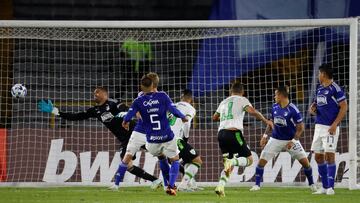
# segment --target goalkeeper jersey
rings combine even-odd
[[[85,112],[75,113],[71,113],[59,112],[59,116],[64,119],[74,121],[79,120],[83,120],[91,118],[96,118],[108,128],[116,137],[120,142],[127,142],[129,139],[132,131],[135,125],[135,123],[133,120],[130,124],[130,131],[125,130],[122,126],[123,117],[117,117],[115,116],[122,112],[125,114],[128,110],[128,107],[122,103],[112,99],[108,99],[105,103],[99,106],[95,106],[90,108]]]

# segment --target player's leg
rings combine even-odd
[[[239,166],[246,167],[251,165],[253,161],[253,160],[250,149],[249,149],[245,140],[243,136],[241,131],[236,131],[235,134],[234,144],[237,149],[239,149],[238,153],[238,156],[235,156],[231,159],[229,161],[232,167],[235,166]]]
[[[224,197],[225,193],[224,188],[230,177],[230,172],[226,165],[227,164],[229,159],[233,158],[232,150],[233,140],[235,139],[231,139],[234,135],[234,131],[224,130],[220,130],[218,134],[218,137],[219,147],[221,151],[223,159],[224,165],[224,170],[221,171],[219,181],[217,186],[215,189],[215,193],[220,197]],[[230,171],[231,169],[231,164],[230,166]]]
[[[169,164],[167,157],[163,155],[159,155],[158,157],[160,170],[162,174],[163,178],[163,183],[165,188],[166,187],[168,186],[169,178],[170,167]]]
[[[264,169],[265,166],[269,160],[270,160],[286,146],[287,142],[288,141],[279,140],[272,138],[269,139],[269,140],[262,151],[255,171],[255,185],[249,190],[252,191],[256,191],[260,190],[261,182],[263,177]]]
[[[315,126],[313,142],[312,141],[311,151],[315,153],[315,161],[317,162],[318,166],[318,172],[322,182],[322,188],[321,188],[316,192],[313,194],[325,194],[328,187],[328,175],[327,164],[325,161],[325,157],[323,143],[322,137],[324,133],[328,134],[327,130],[326,132],[326,127],[324,130],[324,126],[316,124]]]
[[[201,167],[202,161],[200,157],[191,145],[180,139],[177,140],[177,145],[180,152],[179,154],[179,158],[181,158],[185,164],[185,169],[183,178],[178,188],[179,190],[183,190],[190,191],[191,189],[191,181],[197,173],[200,167]]]
[[[298,160],[303,167],[305,176],[307,177],[308,183],[312,192],[316,192],[317,190],[317,189],[314,183],[313,178],[312,172],[312,168],[305,152],[300,142],[301,141],[297,141],[293,146],[291,149],[287,150],[293,159],[294,159]]]
[[[173,139],[165,143],[161,143],[164,148],[163,154],[170,159],[171,163],[171,165],[169,173],[169,184],[166,193],[170,195],[176,195],[176,188],[175,184],[179,171],[179,164],[180,166],[179,159],[179,151],[177,147],[176,139],[174,137]]]
[[[328,179],[328,187],[327,193],[328,195],[332,195],[335,194],[334,189],[334,184],[336,176],[336,171],[335,154],[338,140],[339,134],[339,127],[337,127],[335,135],[331,135],[329,134],[325,137],[323,137],[323,143],[325,155],[325,162],[327,163]]]

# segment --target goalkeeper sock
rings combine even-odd
[[[321,178],[323,188],[327,189],[328,187],[329,189],[328,178],[328,171],[327,164],[325,163],[321,164],[318,164],[318,168],[319,174]]]
[[[257,165],[255,174],[255,178],[256,186],[257,184],[260,188],[260,184],[263,176],[264,170],[264,168],[258,166]]]
[[[162,173],[163,178],[164,182],[164,183],[165,188],[168,184],[169,180],[169,174],[170,168],[168,162],[166,158],[162,159],[159,159],[159,166]]]
[[[129,172],[134,175],[141,178],[152,182],[158,179],[148,173],[142,169],[136,166],[132,166],[132,167],[128,169]]]
[[[175,184],[178,174],[179,170],[179,166],[180,164],[178,160],[174,161],[173,161],[170,168],[169,177],[169,186],[172,188],[174,188]]]
[[[229,177],[227,176],[226,175],[224,170],[221,171],[220,179],[218,185],[221,186],[225,186],[228,181]]]
[[[235,158],[231,159],[232,165],[235,166],[241,166],[245,167],[243,166],[248,166],[248,162],[249,163],[247,158],[245,157],[238,157],[240,158]]]
[[[115,176],[115,185],[119,186],[120,182],[123,180],[125,173],[127,169],[127,164],[126,164],[122,162],[121,163],[118,168],[117,172]]]
[[[192,163],[190,164],[186,167],[184,176],[183,180],[187,183],[190,183],[190,180],[195,176],[198,171],[200,167],[200,165],[196,163]]]
[[[314,183],[313,179],[312,170],[311,166],[307,168],[304,168],[304,172],[307,178],[308,182],[309,185],[313,185]]]
[[[336,172],[336,164],[334,163],[332,164],[327,164],[328,174],[328,187],[330,188],[334,188],[334,184]]]

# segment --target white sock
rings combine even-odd
[[[219,184],[217,185],[221,186],[225,186],[228,181],[229,177],[226,176],[224,170],[222,170],[221,172],[220,181],[219,179]]]
[[[190,183],[190,181],[197,173],[200,167],[199,165],[192,163],[186,166],[185,170],[184,179],[183,177],[184,182],[189,183]]]
[[[238,158],[234,158],[230,161],[232,161],[232,165],[235,166],[248,166],[248,159],[244,157],[240,157]]]

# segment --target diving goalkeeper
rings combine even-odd
[[[38,105],[39,111],[47,113],[51,113],[62,118],[67,120],[74,121],[83,120],[91,118],[96,118],[102,123],[111,131],[121,144],[120,149],[121,151],[120,156],[122,160],[124,157],[131,133],[136,123],[135,121],[130,121],[130,130],[128,131],[123,128],[121,124],[122,124],[124,115],[126,114],[129,108],[125,104],[109,98],[108,95],[108,91],[103,87],[97,87],[94,91],[94,100],[96,105],[90,108],[85,112],[74,113],[70,113],[60,112],[58,108],[53,106],[51,100],[46,101],[44,100],[39,101]],[[151,188],[155,189],[162,186],[162,181],[146,172],[142,169],[129,163],[127,171],[136,176],[152,182]],[[136,159],[134,155],[133,160]]]

